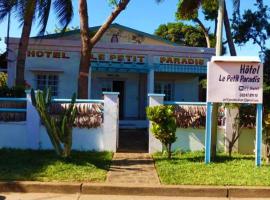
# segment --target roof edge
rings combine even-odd
[[[125,26],[121,25],[117,23],[114,23],[110,25],[110,28],[118,28],[123,29],[127,31],[142,35],[150,38],[156,40],[163,42],[170,45],[177,46],[181,46],[181,44],[175,43],[168,40],[164,39],[159,36],[141,31]],[[75,34],[79,34],[80,33],[80,29],[75,29],[77,30],[72,30],[67,32],[61,33],[48,34],[48,35],[32,37],[30,38],[37,39],[55,39],[60,37],[67,36]],[[95,26],[89,28],[90,31],[94,31],[98,30],[101,26]]]

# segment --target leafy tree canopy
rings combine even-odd
[[[250,9],[246,10],[245,10],[242,16],[238,15],[239,16],[235,15],[233,17],[232,30],[233,28],[233,37],[235,42],[239,45],[243,45],[249,41],[253,41],[253,44],[257,44],[261,49],[262,52],[266,51],[265,46],[266,40],[269,39],[270,35],[270,22],[269,24],[270,12],[268,6],[264,5],[262,0],[257,0],[257,3],[254,5],[258,8],[254,11]]]
[[[201,8],[206,20],[214,20],[217,18],[218,4],[218,0],[191,0],[193,1],[187,0],[180,0],[177,7],[176,18],[179,20],[190,20],[194,19],[198,17],[198,13],[201,6]],[[189,12],[186,11],[188,10]]]
[[[181,45],[197,47],[206,47],[207,45],[206,43],[204,34],[200,27],[197,26],[187,25],[181,22],[177,23],[174,23],[162,24],[156,29],[155,34],[165,39]],[[213,34],[210,34],[211,44],[213,48],[215,44],[215,38]]]

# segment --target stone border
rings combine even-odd
[[[124,195],[151,196],[172,196],[195,197],[237,197],[244,198],[248,197],[250,198],[254,197],[259,198],[263,198],[270,197],[270,187],[246,187],[228,186],[230,187],[222,186],[168,186],[164,185],[160,186],[150,185],[123,185],[119,184],[115,185],[100,183],[72,183],[34,182],[22,182],[16,181],[14,182],[0,182],[0,193],[14,192],[31,193],[59,193],[72,194],[76,193],[89,194]]]

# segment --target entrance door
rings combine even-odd
[[[125,88],[124,85],[124,81],[113,81],[113,92],[118,92],[120,93],[119,98],[119,118],[121,121],[124,117],[124,92]]]

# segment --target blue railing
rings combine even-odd
[[[104,100],[92,99],[76,99],[76,103],[104,103]],[[59,103],[70,103],[71,101],[71,99],[53,99],[52,102]]]
[[[27,109],[25,108],[0,108],[0,112],[13,112],[22,113],[27,111]],[[18,98],[6,97],[4,98],[0,98],[0,103],[1,101],[16,102],[26,102],[27,100],[27,98]]]
[[[164,105],[187,105],[202,106],[206,106],[207,103],[205,102],[185,102],[171,101],[164,101]]]

